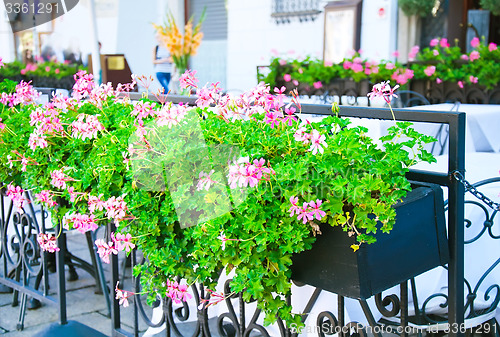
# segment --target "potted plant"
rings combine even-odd
[[[13,62],[7,63],[2,67],[0,69],[0,80],[6,79],[10,79],[18,82],[23,81],[27,82],[31,81],[31,84],[37,87],[59,88],[69,90],[71,90],[75,83],[73,75],[80,70],[86,70],[86,68],[80,65],[52,62],[47,62],[24,64],[18,60]]]
[[[430,14],[436,3],[436,0],[398,0],[398,4],[400,8],[401,8],[405,15],[409,16],[416,15],[422,17],[424,17]]]
[[[197,24],[193,27],[193,18],[192,16],[184,26],[184,30],[183,34],[179,29],[172,14],[168,13],[166,20],[163,25],[152,24],[160,38],[163,45],[169,52],[175,67],[175,71],[172,80],[174,89],[173,92],[177,92],[178,80],[181,74],[183,74],[189,66],[189,61],[190,57],[196,55],[198,49],[201,44],[203,33],[201,30],[201,26],[204,20],[205,12],[204,10]]]
[[[497,16],[500,15],[500,4],[498,1],[494,0],[480,0],[480,7],[491,12],[492,14]]]
[[[276,87],[274,96],[264,84],[238,96],[224,95],[217,85],[200,87],[190,71],[181,76],[181,84],[197,91],[196,108],[169,103],[165,96],[158,95],[158,103],[143,97],[138,103],[116,98],[124,89],[116,91],[105,85],[96,88],[90,75],[79,73],[71,99],[56,98],[54,102],[42,107],[31,104],[31,90],[24,85],[12,95],[22,95],[22,103],[1,109],[0,180],[7,184],[9,196],[18,203],[24,202],[21,189],[30,189],[35,199],[48,207],[56,221],[63,221],[64,226],[86,232],[112,221],[118,230],[108,238],[95,241],[104,262],[112,254],[138,246],[147,258],[147,263],[136,268],[135,275],[141,275],[142,286],[154,299],[157,294],[179,301],[189,300],[188,286],[198,281],[213,291],[221,272],[235,272],[229,287],[232,292],[241,292],[245,300],[256,299],[266,314],[265,323],[273,322],[278,315],[289,324],[300,324],[300,315],[294,314],[284,298],[290,293],[293,257],[313,247],[314,241],[333,226],[352,239],[344,254],[354,256],[376,241],[378,234],[390,232],[396,221],[395,205],[412,189],[404,174],[419,160],[432,161],[433,157],[422,147],[434,138],[415,132],[407,122],[396,122],[380,146],[366,135],[367,128],[350,126],[350,120],[338,116],[338,107],[333,105],[333,115],[318,122],[308,122],[301,114],[301,106],[295,92],[292,105],[284,103],[284,92]],[[232,294],[209,293],[215,296],[202,299],[202,310]],[[374,94],[390,98],[395,92],[386,83],[374,87]],[[56,251],[53,235],[39,236],[41,248]],[[117,296],[124,305],[131,293],[123,290],[117,285]],[[57,196],[69,200],[69,206],[57,205]]]

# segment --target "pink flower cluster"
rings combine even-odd
[[[248,157],[245,157],[230,165],[229,164],[228,182],[232,190],[238,186],[241,187],[248,187],[246,186],[254,187],[258,185],[261,180],[269,180],[271,174],[275,174],[274,170],[270,168],[265,166],[266,162],[265,159],[254,160],[251,164]]]
[[[475,50],[471,52],[469,56],[469,60],[472,62],[480,58],[480,53],[476,50]]]
[[[115,247],[113,242],[106,242],[102,239],[98,239],[94,242],[97,248],[97,252],[104,263],[110,264],[110,255],[113,254],[117,255],[118,251]]]
[[[136,103],[133,110],[130,115],[137,116],[137,119],[142,121],[143,119],[148,117],[149,116],[153,116],[156,114],[155,109],[156,103],[152,102],[148,102],[140,101]]]
[[[313,129],[311,133],[306,133],[307,129],[305,125],[301,125],[296,131],[293,138],[297,141],[300,141],[307,145],[310,143],[311,145],[308,151],[312,152],[313,155],[316,155],[318,152],[322,154],[324,151],[323,147],[328,147],[328,145],[325,140],[327,140],[325,136],[320,134],[317,130]]]
[[[125,84],[120,83],[116,86],[116,90],[113,90],[113,86],[110,82],[97,86],[92,75],[83,70],[82,70],[74,75],[75,83],[73,87],[71,104],[74,104],[86,99],[97,107],[101,107],[104,101],[105,101],[110,97],[118,98],[120,94],[129,92],[133,89],[136,83],[134,76],[132,76],[132,82]]]
[[[197,191],[206,190],[208,191],[211,185],[216,183],[216,181],[212,180],[211,175],[216,171],[212,170],[211,170],[208,174],[202,171],[199,175],[199,180],[197,184]]]
[[[473,48],[477,48],[480,44],[480,39],[477,37],[475,37],[471,40],[470,44]]]
[[[386,101],[389,105],[393,97],[398,97],[395,93],[395,92],[399,87],[399,85],[395,85],[392,89],[390,86],[389,81],[385,81],[374,85],[371,92],[366,95],[370,98],[382,97]]]
[[[290,214],[290,218],[296,215],[298,220],[302,220],[304,224],[315,219],[320,220],[327,214],[320,209],[323,202],[322,200],[318,199],[316,201],[304,202],[301,208],[298,204],[298,197],[293,196],[289,199],[292,206],[289,210]]]
[[[211,104],[215,104],[220,98],[220,93],[222,89],[218,86],[221,83],[219,82],[215,83],[213,83],[207,88],[206,86],[202,88],[198,88],[196,92],[198,98],[196,101],[197,106],[202,108],[210,106]]]
[[[436,67],[434,66],[428,66],[425,70],[424,68],[424,73],[428,76],[430,77],[431,76],[435,73],[436,69]]]
[[[65,174],[62,170],[55,170],[51,172],[51,184],[55,187],[61,189],[65,189],[67,185],[66,186],[66,182],[71,181],[75,180],[74,179]]]
[[[42,250],[48,252],[53,253],[60,250],[60,249],[57,245],[57,239],[54,235],[50,234],[40,233],[37,236],[37,241],[39,245]]]
[[[414,77],[414,71],[410,69],[406,68],[404,69],[399,69],[394,72],[391,76],[391,79],[395,80],[398,84],[404,85],[405,84],[411,79]]]
[[[450,46],[447,39],[445,38],[440,39],[436,38],[435,38],[430,41],[430,46],[432,47],[441,46],[442,48],[446,48],[450,47]]]
[[[3,130],[4,129],[6,125],[3,123],[1,123],[2,119],[1,117],[0,120],[0,130]]]
[[[172,128],[172,126],[178,125],[184,118],[187,113],[188,107],[187,105],[180,105],[167,104],[162,106],[162,107],[157,113],[157,118],[156,122],[158,126],[167,126],[168,128]]]
[[[112,233],[111,236],[117,250],[120,251],[124,251],[129,252],[133,249],[135,248],[135,244],[132,243],[132,237],[130,233],[125,234],[117,233],[116,234]]]
[[[105,201],[103,199],[103,194],[100,194],[98,197],[90,195],[88,201],[89,212],[92,214],[96,212],[96,210],[99,211],[105,210],[107,218],[113,220],[118,227],[120,221],[126,220],[126,212],[128,209],[127,205],[123,198],[124,197],[112,197]]]
[[[95,218],[93,214],[90,215],[77,213],[73,213],[66,216],[65,223],[65,228],[69,230],[69,225],[72,224],[72,229],[76,229],[82,233],[89,231],[95,231],[98,227]]]
[[[30,71],[35,71],[39,68],[38,67],[36,64],[32,63],[28,63],[24,69],[21,69],[20,73],[23,75]]]
[[[93,79],[93,74],[88,74],[85,70],[81,70],[74,75],[75,85],[73,86],[72,97],[78,101],[87,98],[92,92],[96,85]]]
[[[21,162],[21,170],[22,172],[26,172],[28,164],[29,165],[37,165],[39,164],[35,160],[20,153],[16,150],[11,152],[18,156],[16,157],[19,159],[12,159],[9,155],[8,158],[8,162],[11,166],[12,168],[12,163],[17,161]]]
[[[125,235],[118,233],[111,233],[111,237],[112,241],[107,242],[102,239],[96,239],[95,244],[98,249],[97,253],[98,253],[103,262],[110,263],[109,258],[111,254],[117,255],[119,251],[124,251],[128,252],[136,246],[131,242],[132,238],[130,234]]]
[[[24,191],[20,186],[15,186],[11,183],[7,186],[7,190],[6,194],[12,201],[15,207],[17,207],[20,211],[27,200],[25,199],[23,195]]]
[[[29,143],[30,148],[34,151],[37,147],[44,148],[48,146],[48,143],[46,139],[47,135],[56,135],[61,134],[65,131],[59,117],[61,111],[54,106],[54,103],[47,103],[44,107],[40,107],[34,110],[30,115],[30,125],[35,126],[34,130],[30,136]]]
[[[354,73],[358,73],[363,71],[364,70],[363,63],[362,65],[363,60],[359,57],[355,57],[352,62],[350,61],[344,61],[343,66],[343,68],[347,70],[351,69]]]
[[[35,195],[35,200],[39,202],[45,204],[49,207],[54,207],[57,205],[56,201],[53,200],[53,195],[51,191],[47,190],[42,190],[40,193],[36,194]]]
[[[11,107],[21,104],[25,105],[34,104],[40,96],[42,94],[37,91],[27,82],[22,81],[16,86],[16,90],[14,93],[8,94],[4,92],[1,95],[0,99],[0,103],[7,105]]]
[[[221,291],[220,293],[213,291],[209,289],[206,289],[206,292],[210,295],[208,299],[200,299],[200,304],[198,307],[199,310],[202,310],[203,308],[207,308],[213,305],[215,305],[221,302],[226,299],[226,297]]]
[[[231,121],[248,118],[255,114],[266,114],[265,122],[273,128],[285,120],[290,123],[290,117],[283,117],[283,113],[280,110],[284,107],[285,87],[273,89],[276,95],[271,94],[269,86],[261,82],[254,88],[240,95],[233,95],[229,94],[223,95],[219,94],[221,90],[216,83],[209,87],[197,88],[197,81],[194,76],[194,72],[185,73],[185,85],[196,89],[199,97],[196,102],[198,107],[206,107],[213,104],[216,105],[215,113],[219,115],[226,121]],[[290,109],[290,106],[285,107]]]
[[[103,131],[104,127],[102,123],[100,123],[97,116],[81,114],[78,117],[77,121],[75,121],[71,124],[72,130],[72,138],[79,138],[83,140],[97,138],[98,131]]]
[[[119,222],[125,220],[126,216],[126,212],[128,209],[127,205],[123,198],[123,197],[112,197],[107,200],[103,205],[106,211],[106,216],[110,219],[114,220],[116,226],[119,226]]]
[[[413,46],[410,51],[408,55],[408,59],[409,61],[413,61],[415,60],[420,48],[419,46]]]
[[[187,70],[180,76],[179,80],[181,89],[185,89],[191,87],[196,88],[197,86],[198,80],[196,77],[196,70]]]
[[[129,303],[128,298],[136,294],[133,294],[135,293],[129,291],[123,290],[118,288],[118,281],[115,287],[115,295],[116,293],[115,299],[119,300],[119,305],[123,305],[123,307],[128,307],[129,305]]]
[[[174,281],[167,280],[167,291],[166,296],[170,298],[174,303],[179,304],[188,300],[192,298],[192,295],[187,292],[189,287],[185,284],[179,284],[178,282]]]

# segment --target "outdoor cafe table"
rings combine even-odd
[[[411,107],[406,109],[424,110],[440,112],[457,111],[466,112],[466,152],[500,152],[500,105],[486,104],[464,104],[458,103],[448,103],[425,105]],[[371,119],[351,119],[354,125],[366,126],[369,130],[368,135],[376,140],[381,136],[386,134],[388,128],[395,122],[388,120],[382,121]],[[441,128],[441,124],[429,123],[414,123],[414,128],[419,132],[436,137],[438,134],[443,138],[447,138],[447,126]],[[441,146],[436,146],[433,154],[439,154]],[[448,148],[444,145],[444,154]],[[431,146],[427,147],[430,151]]]
[[[477,104],[444,103],[440,104],[435,104],[413,107],[412,109],[439,111],[458,111],[466,113],[466,126],[467,130],[466,139],[466,151],[481,152],[500,152],[500,105],[490,104]]]

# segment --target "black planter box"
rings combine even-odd
[[[362,244],[358,251],[354,253],[350,246],[355,243],[355,238],[349,236],[339,227],[321,226],[323,234],[318,236],[311,250],[293,256],[292,280],[318,287],[343,296],[361,299],[366,299],[387,289],[433,268],[448,263],[449,256],[442,190],[439,185],[423,184],[414,188],[401,203],[395,205],[397,216],[393,230],[388,234],[378,231],[376,235],[377,242],[372,244]]]

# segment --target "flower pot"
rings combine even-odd
[[[349,247],[356,242],[354,237],[348,237],[340,227],[322,226],[321,230],[323,234],[318,236],[311,250],[300,253],[293,257],[292,279],[301,283],[309,284],[340,295],[353,298],[366,299],[387,289],[433,268],[447,263],[449,259],[448,245],[444,213],[443,196],[441,186],[420,183],[403,200],[395,206],[397,217],[393,230],[388,234],[379,231],[375,236],[378,241],[372,244],[362,244],[356,253]]]

